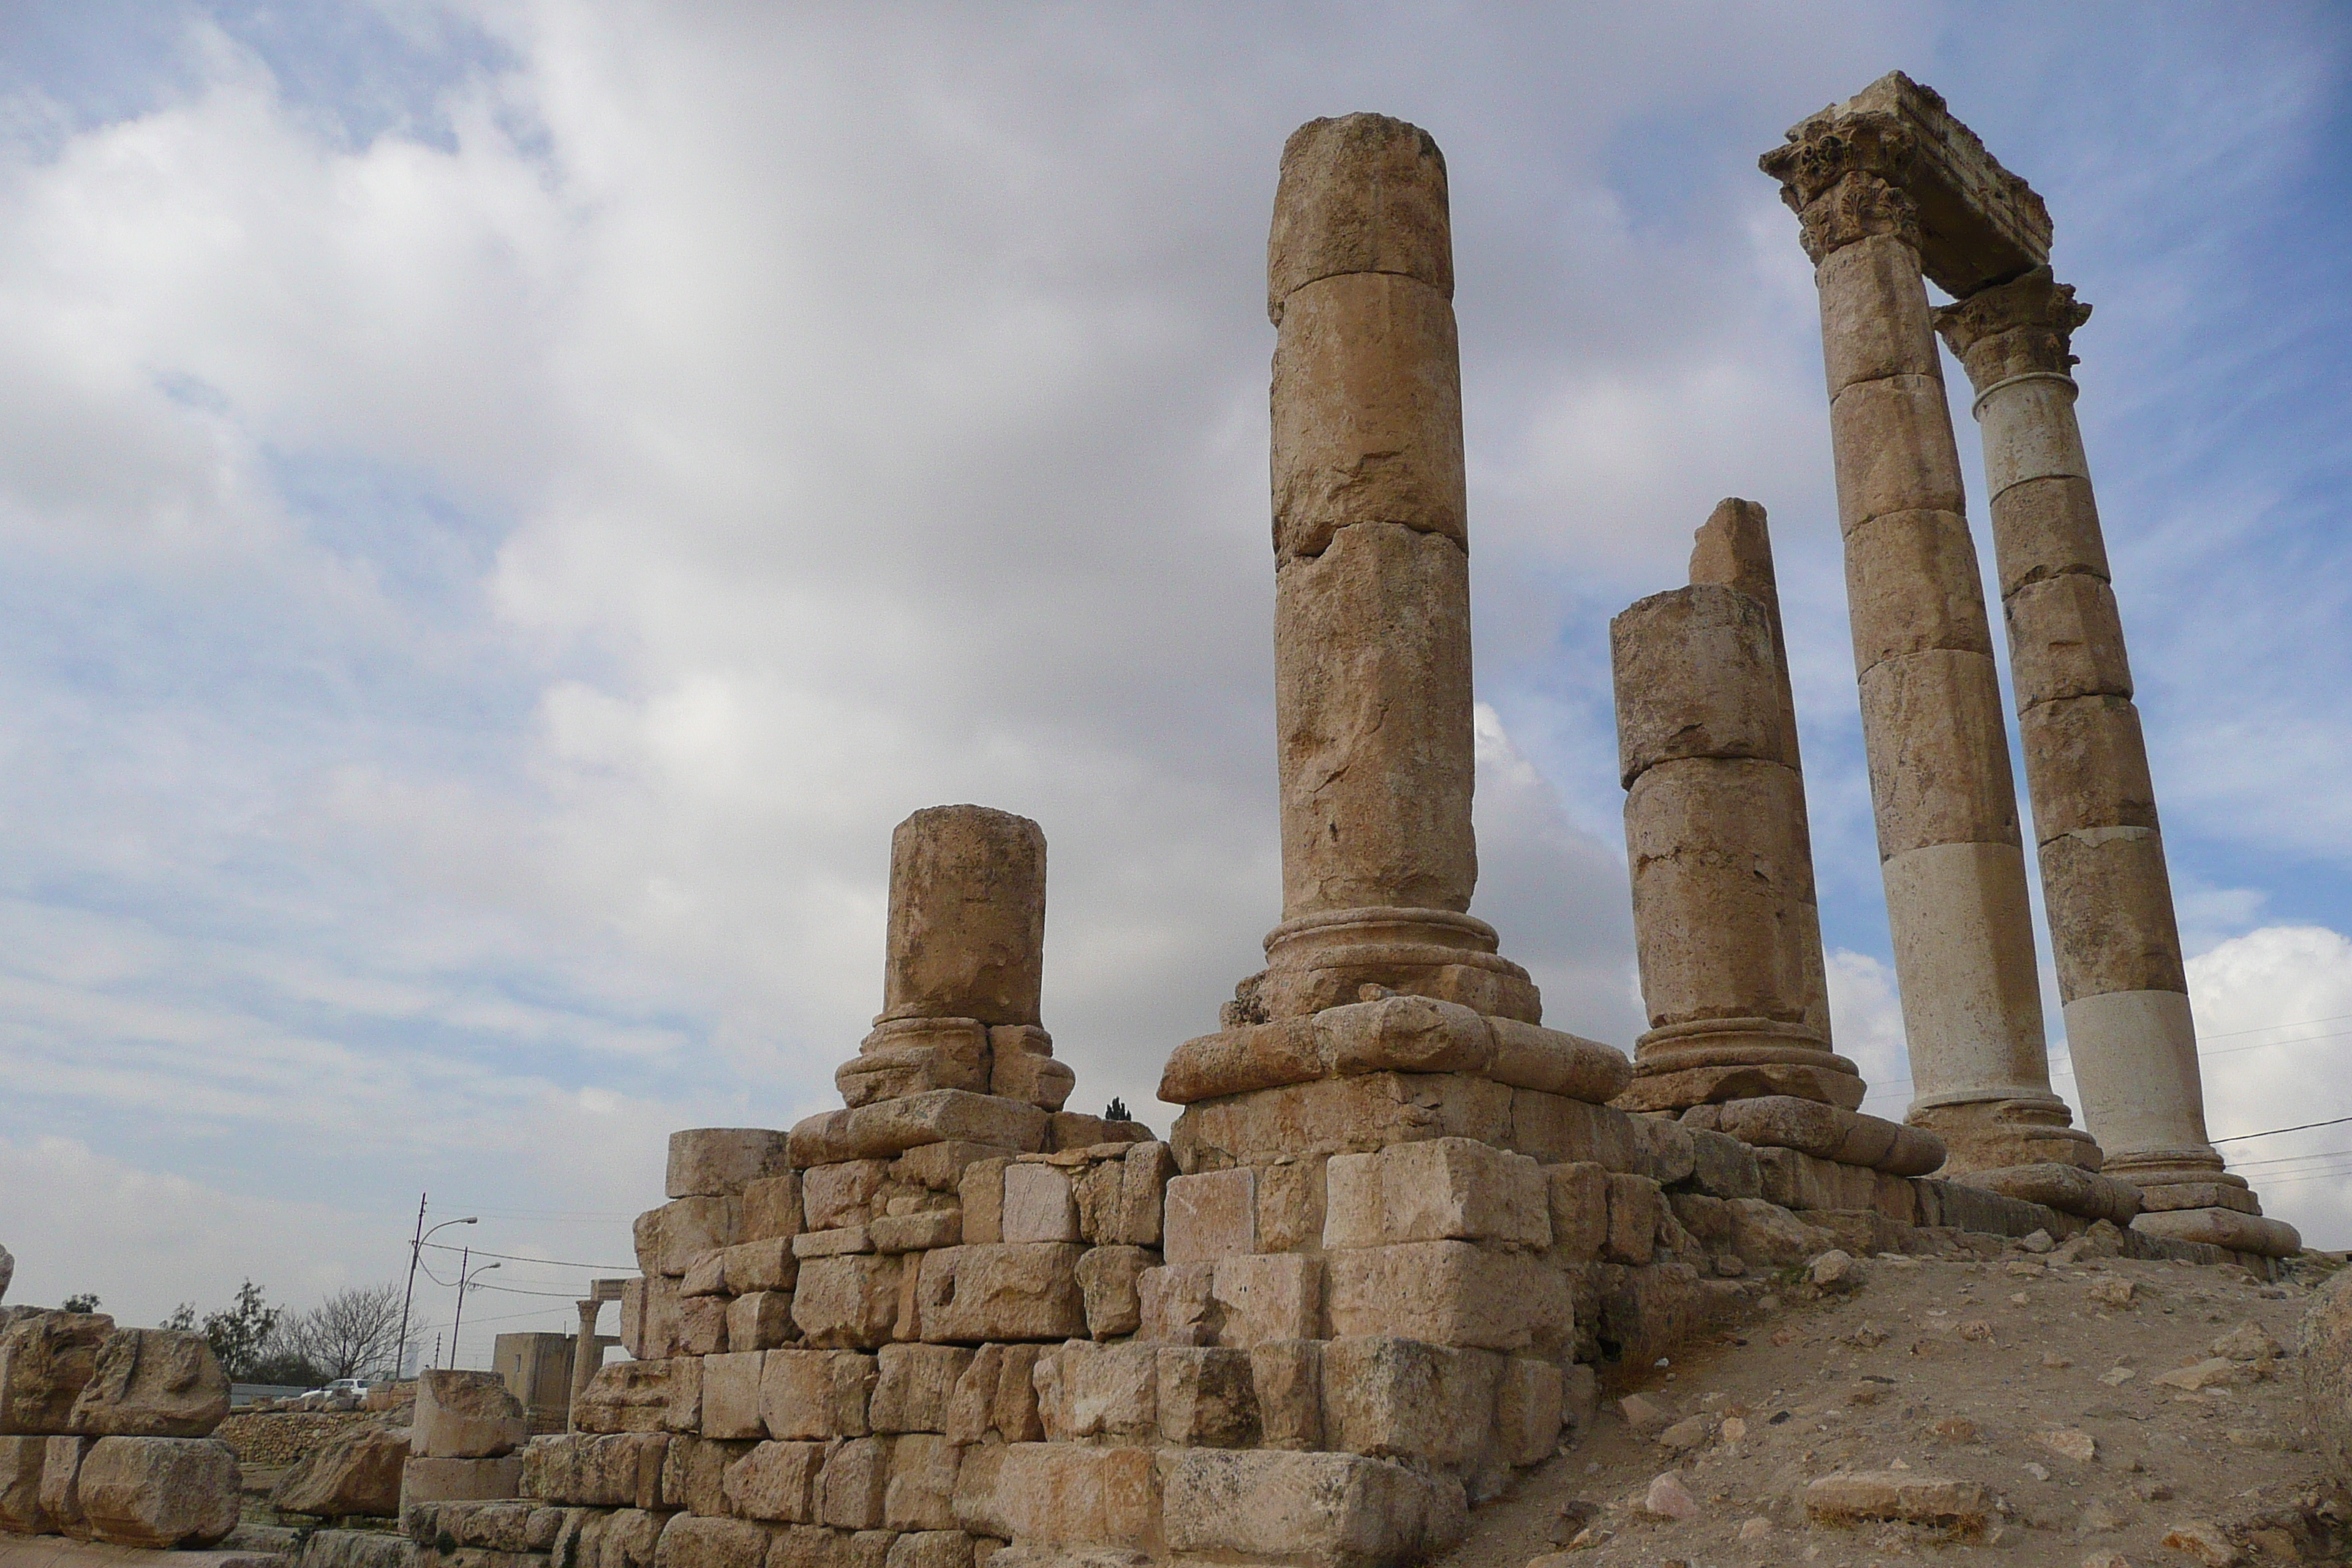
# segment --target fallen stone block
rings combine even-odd
[[[528,1418],[521,1405],[497,1373],[439,1369],[419,1373],[410,1447],[416,1457],[442,1458],[490,1458],[510,1454],[530,1439]]]
[[[70,1433],[72,1407],[95,1373],[99,1351],[115,1325],[108,1315],[37,1311],[18,1314],[0,1331],[0,1434],[47,1436]]]
[[[1436,1555],[1460,1540],[1466,1523],[1466,1505],[1459,1482],[1423,1476],[1389,1461],[1346,1454],[1192,1449],[1175,1455],[1168,1469],[1162,1514],[1168,1547],[1178,1553],[1226,1554],[1246,1560],[1282,1559],[1319,1568],[1383,1568]]]
[[[1803,1499],[1808,1518],[1822,1524],[1851,1525],[1869,1521],[1896,1521],[1942,1529],[1965,1537],[1982,1531],[1988,1518],[1988,1502],[1981,1484],[1908,1471],[1867,1471],[1833,1475],[1814,1479],[1807,1486]]]
[[[79,1488],[81,1507],[94,1538],[115,1544],[163,1549],[212,1546],[236,1528],[239,1516],[239,1470],[235,1453],[226,1442],[208,1437],[104,1436],[93,1445],[79,1467]]]
[[[100,1342],[90,1378],[75,1400],[69,1419],[75,1433],[91,1436],[201,1436],[209,1435],[229,1410],[229,1386],[206,1340],[194,1332],[135,1329],[115,1331]]]
[[[2133,1231],[2171,1241],[2201,1244],[2268,1258],[2291,1257],[2301,1248],[2301,1237],[2295,1227],[2281,1220],[2218,1208],[2155,1211],[2143,1213],[2131,1222]]]
[[[289,1470],[270,1494],[270,1505],[281,1511],[328,1517],[354,1515],[396,1516],[400,1510],[404,1468],[411,1456],[414,1427],[406,1435],[395,1429],[369,1426],[357,1429],[309,1454]]]

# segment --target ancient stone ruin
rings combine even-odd
[[[1079,1114],[1041,1016],[1047,853],[1035,822],[972,805],[918,811],[892,837],[882,1013],[835,1078],[845,1106],[790,1129],[693,1129],[671,1139],[665,1202],[636,1223],[639,1277],[580,1304],[583,1345],[616,1292],[627,1361],[581,1360],[567,1432],[530,1437],[519,1405],[475,1374],[427,1374],[397,1473],[411,1560],[456,1568],[1016,1568],[1058,1561],[1365,1568],[1425,1560],[1461,1539],[1468,1512],[1579,1436],[1605,1370],[1644,1366],[1753,1297],[1756,1275],[1804,1264],[1832,1283],[1861,1256],[1999,1257],[2005,1237],[2260,1269],[2296,1247],[2206,1143],[2179,944],[2065,366],[2083,309],[2049,279],[2047,215],[1929,93],[1897,75],[1801,124],[1764,163],[1785,185],[1818,272],[1864,731],[1917,1097],[1902,1124],[1862,1113],[1863,1079],[1832,1047],[1794,709],[1764,509],[1727,500],[1699,531],[1687,585],[1638,601],[1611,626],[1645,1032],[1626,1054],[1544,1024],[1538,987],[1476,917],[1467,529],[1445,163],[1426,132],[1374,114],[1310,121],[1284,149],[1269,251],[1282,917],[1212,1033],[1173,1047],[1160,1094],[1182,1109],[1164,1142],[1140,1124]],[[0,1337],[0,1523],[215,1540],[227,1525],[206,1511],[205,1411],[117,1392],[209,1359],[93,1319],[35,1313]],[[2090,1131],[2051,1092],[2005,729],[1935,344],[1940,327],[1978,382],[2041,858]],[[1961,300],[1931,316],[1927,278]]]

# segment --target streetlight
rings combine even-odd
[[[414,1281],[424,1241],[439,1229],[450,1225],[471,1225],[478,1223],[478,1216],[469,1216],[436,1225],[430,1231],[425,1229],[425,1195],[421,1194],[416,1234],[412,1242],[412,1260],[408,1274],[394,1363],[392,1372],[394,1381],[398,1381],[404,1372],[406,1336],[413,1298]]]
[[[470,1252],[469,1248],[461,1251],[461,1270],[457,1291],[457,1302],[456,1317],[451,1329],[449,1363],[454,1369],[457,1357],[465,1294],[480,1274],[488,1272],[501,1266],[499,1262],[491,1262],[479,1270],[473,1270],[470,1279],[467,1272]]]

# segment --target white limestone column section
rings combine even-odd
[[[2097,1168],[2099,1152],[2050,1089],[2022,847],[1988,623],[1921,268],[1916,209],[1894,182],[1911,153],[1901,134],[1852,123],[1826,132],[1808,123],[1761,161],[1798,215],[1820,292],[1838,493],[1866,751],[1915,1095],[1906,1119],[1945,1139],[1953,1172],[2052,1162]]]
[[[1937,324],[1974,383],[2026,768],[2069,1043],[2088,1124],[2105,1152],[2105,1171],[2140,1186],[2151,1209],[2215,1208],[2258,1215],[2259,1203],[2208,1142],[2195,1032],[2155,801],[2115,595],[2076,415],[2071,334],[2091,313],[2042,267],[1937,311]],[[2248,1231],[2252,1239],[2282,1244],[2284,1238]]]

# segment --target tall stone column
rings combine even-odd
[[[1642,599],[1612,621],[1612,647],[1639,968],[1651,1029],[1637,1042],[1634,1082],[1615,1103],[1634,1110],[1675,1110],[1727,1100],[1785,1095],[1855,1110],[1864,1093],[1855,1065],[1831,1052],[1816,894],[1796,731],[1764,509],[1737,499],[1721,502],[1696,536],[1690,586]]]
[[[2227,1173],[2207,1137],[2195,1033],[2152,784],[2099,518],[2075,414],[2071,334],[2091,314],[2044,265],[1937,311],[1935,322],[1973,382],[2030,795],[2068,1038],[2086,1121],[2105,1152],[2105,1171],[2141,1188],[2144,1229],[2283,1256],[2300,1246],[2293,1227],[2264,1218],[2244,1179]]]
[[[1901,184],[1917,151],[1912,131],[1888,114],[1829,110],[1804,122],[1761,161],[1798,215],[1820,292],[1839,508],[1873,801],[1915,1092],[1906,1120],[1943,1137],[1954,1173],[2048,1163],[2097,1169],[2100,1152],[2050,1088],[2021,839],[1990,637],[1922,272],[1920,212]]]
[[[1425,132],[1383,115],[1358,114],[1305,124],[1286,145],[1269,245],[1269,312],[1278,330],[1272,388],[1274,540],[1276,561],[1276,707],[1285,921],[1267,937],[1268,971],[1240,999],[1244,1017],[1283,1018],[1358,1001],[1368,985],[1458,1001],[1486,1014],[1537,1022],[1540,1005],[1525,971],[1497,956],[1494,930],[1466,913],[1476,877],[1467,535],[1446,175],[1442,153]]]

